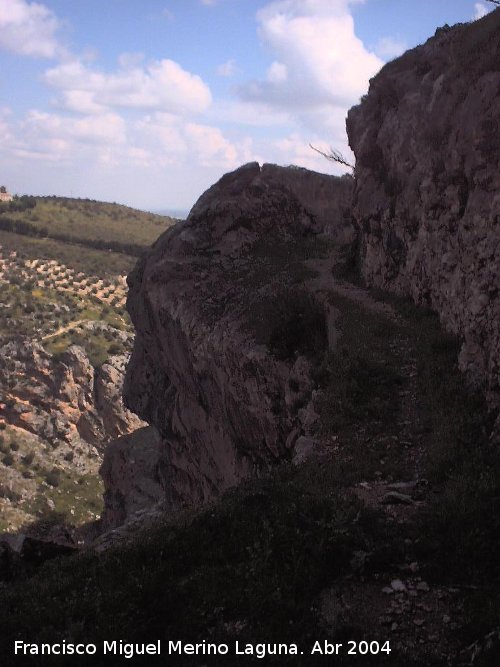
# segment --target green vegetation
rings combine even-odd
[[[319,591],[347,571],[353,549],[366,548],[369,537],[368,521],[360,518],[359,502],[350,497],[342,497],[308,480],[295,470],[285,467],[266,480],[251,483],[225,495],[221,502],[198,513],[188,512],[152,530],[124,549],[115,549],[98,558],[89,553],[64,561],[49,563],[31,581],[30,588],[23,581],[2,592],[3,609],[17,611],[6,615],[1,634],[7,643],[29,629],[41,639],[64,637],[67,641],[97,641],[113,636],[126,636],[128,641],[175,638],[186,642],[209,637],[211,641],[227,641],[233,625],[241,629],[236,637],[242,641],[257,637],[262,641],[310,642],[315,632],[314,600]],[[80,664],[102,664],[98,657]],[[277,662],[272,659],[265,664],[289,664],[288,660]],[[311,664],[299,658],[293,664]],[[127,569],[126,586],[123,576],[123,567]],[[38,623],[41,616],[44,620],[43,630]]]
[[[49,469],[39,468],[33,480],[38,483],[40,490],[34,497],[23,505],[23,510],[32,516],[49,518],[58,515],[61,523],[68,525],[80,525],[101,514],[103,506],[102,500],[103,486],[101,478],[96,474],[75,475],[67,469],[53,467]],[[48,506],[49,502],[54,504],[50,510]]]
[[[19,436],[7,428],[0,442],[0,461],[4,466],[0,488],[0,531],[8,529],[10,523],[19,526],[29,523],[35,518],[59,516],[61,521],[69,526],[82,524],[94,519],[102,513],[103,483],[97,472],[97,463],[91,464],[88,470],[96,471],[82,473],[82,451],[68,450],[67,445],[57,440],[49,441],[45,445],[29,434]],[[80,462],[76,470],[72,465],[76,454],[80,454]],[[12,505],[5,505],[1,499],[8,499]],[[16,514],[12,517],[11,510],[16,510]]]
[[[0,229],[30,236],[46,237],[66,242],[83,244],[91,247],[104,248],[135,255],[148,246],[169,226],[176,221],[172,218],[139,211],[125,206],[88,200],[53,197],[29,198],[36,201],[36,207],[22,207],[23,210],[0,209]]]
[[[130,351],[130,344],[114,341],[112,336],[108,341],[109,336],[99,330],[95,331],[86,329],[78,330],[73,329],[62,334],[52,337],[46,341],[45,348],[52,354],[58,356],[62,355],[70,345],[78,345],[84,348],[89,359],[94,367],[99,367],[107,360],[108,356],[116,354],[123,354]]]
[[[281,360],[293,360],[297,354],[302,354],[312,359],[322,356],[327,346],[327,333],[323,306],[305,291],[285,289],[273,297],[263,301],[252,310],[252,317],[251,328],[258,343],[266,345],[272,354]]]
[[[0,244],[6,252],[17,252],[20,258],[31,259],[56,260],[75,271],[97,276],[101,278],[129,273],[136,263],[137,258],[124,254],[87,248],[83,251],[79,245],[67,243],[46,238],[37,238],[6,231],[0,230]]]
[[[2,344],[24,337],[40,342],[50,354],[62,355],[72,343],[83,347],[95,368],[102,365],[110,355],[130,353],[132,327],[125,309],[126,286],[123,276],[133,268],[138,258],[123,254],[126,245],[151,244],[172,220],[109,204],[56,199],[22,198],[2,207],[0,213],[0,283],[2,291],[0,314],[0,335]],[[5,492],[0,497],[0,530],[14,530],[32,517],[58,512],[68,524],[79,524],[94,519],[102,510],[102,482],[98,476],[95,452],[71,451],[59,440],[42,442],[25,431],[19,438],[10,432],[10,426],[2,422],[0,427],[7,436],[0,444],[0,464]],[[15,356],[0,359],[1,373],[7,371],[0,396],[8,411],[22,411],[26,395],[31,396],[30,378],[19,372]],[[44,410],[44,398],[35,395],[31,400],[36,424]],[[20,233],[2,230],[2,219],[8,228],[11,222]],[[88,244],[114,248],[120,252],[90,248]],[[66,241],[48,238],[46,234],[55,236]],[[69,234],[72,229],[81,236]]]

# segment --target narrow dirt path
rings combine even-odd
[[[332,284],[331,261],[316,260],[309,264],[319,275],[309,281],[309,286],[336,310],[335,355],[346,354],[347,358],[366,357],[374,369],[380,371],[380,382],[376,377],[365,390],[368,407],[364,415],[361,404],[360,415],[323,433],[320,449],[324,461],[335,460],[337,465],[346,468],[351,479],[346,488],[377,516],[381,537],[373,552],[356,554],[352,561],[353,574],[322,594],[319,606],[327,627],[334,635],[339,627],[368,628],[360,640],[390,641],[393,662],[386,656],[377,663],[368,661],[362,664],[403,664],[406,656],[413,656],[411,664],[470,665],[470,653],[457,658],[460,652],[460,628],[464,621],[464,602],[468,594],[463,588],[427,581],[426,573],[428,564],[418,556],[418,519],[426,509],[430,499],[435,500],[441,490],[433,488],[426,478],[428,466],[426,404],[418,379],[417,340],[407,322],[388,304],[377,300],[368,290],[343,282]],[[388,369],[389,388],[385,387],[384,369]]]
[[[71,329],[76,327],[92,320],[75,320],[64,326],[59,328],[54,332],[47,334],[40,339],[43,341],[55,337],[61,334],[65,333]]]

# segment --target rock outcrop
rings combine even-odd
[[[350,144],[356,156],[356,172],[353,213],[361,230],[362,272],[368,284],[411,296],[416,302],[430,306],[438,312],[445,327],[463,340],[459,363],[475,386],[483,387],[494,404],[500,401],[500,12],[496,10],[481,20],[470,24],[441,29],[425,44],[412,50],[385,66],[371,81],[369,93],[361,103],[349,112],[347,126]]]
[[[134,414],[125,409],[121,396],[126,359],[123,355],[112,356],[99,369],[92,366],[83,348],[73,345],[58,359],[46,352],[41,344],[22,337],[5,343],[0,348],[1,369],[5,379],[1,400],[1,415],[6,423],[29,432],[48,442],[62,441],[75,446],[83,441],[101,451],[110,440],[142,426],[141,420]]]
[[[165,483],[163,479],[163,455],[162,440],[154,427],[148,426],[137,430],[130,434],[122,436],[108,445],[100,472],[105,484],[105,512],[101,522],[104,528],[113,527],[123,524],[126,519],[141,510],[149,508],[165,500]]]
[[[438,311],[446,328],[464,340],[459,362],[473,384],[486,390],[491,401],[499,403],[500,321],[500,227],[499,124],[500,112],[500,10],[472,24],[440,29],[431,40],[385,66],[371,82],[369,95],[348,113],[349,140],[356,156],[356,177],[333,178],[294,168],[249,164],[225,176],[198,199],[187,220],[166,231],[130,275],[128,307],[137,333],[124,387],[125,405],[157,429],[116,441],[108,451],[103,468],[107,502],[104,524],[113,525],[159,498],[170,508],[201,502],[284,459],[298,462],[314,448],[317,417],[314,408],[315,386],[312,371],[317,350],[333,349],[338,339],[335,309],[325,295],[332,284],[332,269],[360,248],[362,274],[368,284],[403,294]],[[126,456],[142,461],[135,470]]]
[[[351,247],[356,235],[348,211],[353,179],[315,174],[306,170],[251,163],[225,176],[198,199],[187,220],[166,231],[129,277],[128,308],[136,329],[135,345],[126,376],[124,391],[125,405],[158,430],[159,440],[145,438],[145,469],[154,471],[154,488],[141,482],[124,455],[135,457],[134,451],[141,452],[141,432],[116,442],[106,453],[103,471],[106,493],[105,523],[114,525],[132,510],[145,506],[161,487],[167,508],[203,502],[231,486],[283,459],[291,459],[296,439],[314,430],[313,383],[309,369],[317,346],[328,346],[327,317],[323,305],[302,286],[314,273],[307,265],[308,258],[322,252],[327,243],[340,250]]]

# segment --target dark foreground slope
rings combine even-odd
[[[247,664],[234,655],[234,642],[295,642],[305,655],[266,657],[264,665],[329,665],[331,658],[308,654],[315,641],[390,641],[391,654],[335,657],[336,664],[419,665],[469,664],[476,640],[483,648],[486,636],[497,624],[499,591],[496,549],[500,535],[498,498],[500,471],[497,453],[487,444],[492,421],[482,400],[466,391],[455,362],[457,346],[440,331],[436,316],[401,302],[391,304],[346,283],[333,285],[330,295],[339,313],[340,348],[338,354],[322,356],[317,365],[319,427],[315,436],[317,451],[302,466],[283,463],[261,479],[244,483],[203,509],[139,518],[134,523],[102,538],[95,547],[71,558],[47,563],[31,577],[11,582],[0,590],[3,611],[2,634],[3,664],[21,664],[12,657],[13,640],[91,642],[100,647],[96,657],[78,659],[78,665],[122,664],[123,660],[101,655],[102,640],[122,639],[132,642],[161,639],[165,650],[161,658],[150,657],[147,664],[198,665]],[[167,640],[226,642],[231,649],[228,657],[167,656]],[[34,664],[70,664],[54,658]]]

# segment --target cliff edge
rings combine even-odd
[[[304,283],[315,274],[305,262],[331,243],[341,255],[348,252],[356,236],[348,211],[353,179],[321,175],[306,170],[251,163],[225,176],[200,197],[187,219],[165,232],[129,277],[128,309],[136,329],[135,347],[126,374],[124,390],[125,405],[157,429],[157,450],[149,452],[147,467],[154,469],[156,498],[161,488],[169,508],[203,502],[245,478],[257,474],[279,460],[290,459],[297,439],[308,434],[315,414],[312,402],[314,387],[309,367],[316,348],[328,343],[328,310]],[[128,492],[113,483],[120,443],[111,448],[103,467],[109,520],[113,523],[122,521]],[[123,447],[134,446],[129,437]],[[131,473],[129,486],[136,484]],[[143,502],[151,503],[147,493]]]
[[[367,284],[411,296],[417,303],[432,307],[438,312],[445,327],[463,340],[460,356],[461,367],[475,386],[485,389],[490,400],[497,405],[500,401],[499,371],[500,355],[500,125],[500,11],[496,10],[484,18],[471,24],[439,29],[434,37],[385,66],[371,81],[368,95],[349,112],[347,122],[349,141],[356,157],[356,173],[353,206],[353,214],[361,231],[362,272]]]

